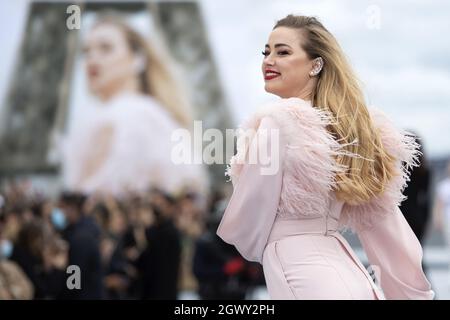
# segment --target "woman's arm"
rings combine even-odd
[[[250,155],[242,167],[232,195],[218,228],[217,233],[226,243],[233,244],[243,257],[250,261],[262,262],[263,253],[276,215],[281,193],[283,169],[284,142],[277,124],[271,117],[264,117],[250,145],[247,155]],[[262,150],[262,154],[272,155],[269,166],[250,161],[251,156]],[[265,171],[269,167],[275,170]]]
[[[408,224],[398,206],[394,212],[383,217],[373,227],[358,231],[358,235],[370,262],[376,273],[380,285],[387,299],[433,299],[434,295],[431,286],[424,273],[422,267],[423,250],[417,238]]]

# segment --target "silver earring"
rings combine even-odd
[[[310,73],[310,77],[315,76],[319,74],[323,67],[323,59],[321,57],[317,57],[319,58],[316,58],[314,63],[316,64],[314,68]]]

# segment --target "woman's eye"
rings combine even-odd
[[[290,53],[288,52],[290,51],[285,50],[277,52],[278,55],[287,55]],[[266,58],[269,54],[270,56],[270,52],[266,51],[262,51],[262,53]]]
[[[102,43],[100,46],[100,50],[104,53],[107,53],[111,51],[112,47],[110,44],[106,43]]]

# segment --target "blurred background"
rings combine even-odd
[[[192,130],[193,119],[201,121],[203,129],[214,128],[225,134],[225,128],[235,128],[261,105],[275,97],[266,94],[260,68],[262,50],[275,21],[291,13],[317,16],[336,37],[364,85],[368,103],[385,111],[399,127],[415,133],[423,151],[421,166],[413,172],[402,211],[424,247],[424,268],[439,299],[450,299],[450,90],[450,43],[442,36],[450,32],[448,21],[450,4],[443,1],[303,1],[212,1],[54,1],[8,0],[0,2],[0,76],[0,299],[268,299],[261,265],[242,260],[237,251],[214,234],[233,189],[224,176],[226,164],[234,152],[224,147],[216,152],[222,163],[210,164],[211,157],[198,164],[171,165],[171,132],[176,129]],[[81,290],[68,290],[68,265],[78,265],[82,271]],[[345,234],[364,263],[368,263],[355,235]]]

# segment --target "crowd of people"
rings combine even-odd
[[[88,196],[73,192],[63,192],[55,199],[38,193],[25,183],[11,183],[5,185],[0,194],[0,299],[179,299],[183,293],[197,294],[200,299],[244,299],[253,287],[264,283],[263,271],[258,264],[246,262],[231,245],[227,244],[217,237],[216,230],[226,204],[225,196],[221,193],[211,196],[206,207],[199,205],[199,195],[187,191],[176,197],[157,189],[152,189],[143,196],[132,195],[120,199],[109,196]],[[69,286],[71,274],[68,266],[78,266],[80,271],[79,288]]]

